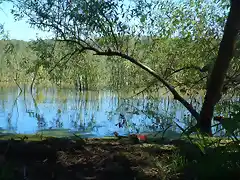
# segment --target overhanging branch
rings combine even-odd
[[[47,72],[50,73],[58,66],[60,62],[67,58],[68,55],[70,57],[67,59],[70,59],[73,55],[79,51],[77,48],[76,50],[71,53],[69,53],[65,55],[57,62],[56,61],[55,65]],[[82,52],[81,50],[80,53]]]
[[[173,86],[172,86],[166,81],[161,77],[153,70],[147,66],[131,57],[125,54],[123,54],[119,52],[108,51],[106,52],[101,52],[94,48],[88,47],[85,49],[94,51],[97,54],[95,55],[110,56],[117,56],[127,60],[131,62],[136,65],[142,69],[146,71],[157,79],[165,86],[166,86],[169,91],[173,94],[174,98],[175,99],[182,103],[190,112],[196,119],[197,121],[199,118],[199,113],[194,109],[193,108],[191,104],[190,104],[182,97],[180,95],[174,88]]]
[[[129,61],[136,65],[150,74],[160,81],[173,95],[175,99],[182,103],[189,111],[195,118],[198,122],[199,118],[199,113],[194,109],[193,109],[192,105],[187,102],[174,88],[173,86],[172,86],[160,76],[153,70],[147,66],[140,62],[135,59],[134,58],[120,52],[112,51],[110,49],[107,51],[100,51],[97,49],[91,46],[85,47],[79,42],[72,40],[68,40],[66,39],[62,41],[64,41],[72,43],[74,43],[81,46],[83,51],[85,50],[89,50],[95,52],[95,55],[104,56],[115,56],[120,57]]]

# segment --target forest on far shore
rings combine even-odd
[[[0,64],[0,83],[5,84],[25,84],[29,85],[33,83],[37,86],[50,86],[55,85],[59,87],[74,87],[80,90],[94,90],[109,89],[121,91],[124,89],[130,91],[138,89],[143,90],[147,87],[149,91],[154,91],[164,87],[150,75],[128,61],[123,61],[118,57],[114,57],[96,56],[89,52],[78,54],[73,54],[71,48],[64,42],[57,42],[53,40],[40,40],[26,42],[21,40],[0,40],[0,48],[4,50],[0,52]],[[184,94],[196,94],[200,88],[204,91],[210,70],[217,55],[218,47],[220,39],[209,38],[203,37],[196,41],[184,38],[163,38],[157,37],[153,38],[145,36],[140,39],[126,37],[128,41],[126,47],[131,54],[142,62],[149,65],[152,69],[156,69],[158,74],[167,80]],[[239,61],[237,53],[235,59],[232,63],[231,68],[228,72],[228,78],[225,82],[224,91],[225,94],[233,92],[238,93],[238,89],[234,86],[240,82],[240,78],[236,64]],[[205,51],[205,49],[211,49],[211,51]]]

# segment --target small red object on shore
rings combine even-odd
[[[138,133],[137,137],[139,140],[140,141],[145,141],[143,142],[147,141],[147,135],[139,134]]]

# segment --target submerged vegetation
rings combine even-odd
[[[40,141],[30,140],[25,141],[28,137],[15,141],[16,137],[10,137],[5,134],[0,134],[4,138],[13,140],[3,140],[0,145],[1,153],[0,159],[1,179],[15,179],[23,176],[35,179],[40,176],[36,169],[41,167],[46,179],[117,179],[220,179],[224,178],[235,179],[240,178],[239,145],[240,113],[239,97],[240,71],[239,61],[240,1],[236,0],[227,1],[207,0],[162,1],[154,0],[149,1],[137,0],[131,1],[119,0],[107,1],[101,0],[73,1],[65,0],[46,0],[41,1],[23,0],[4,0],[13,4],[12,14],[16,20],[27,19],[30,25],[41,30],[53,33],[52,39],[38,39],[27,42],[3,38],[0,42],[1,51],[0,56],[0,84],[16,84],[20,91],[19,96],[29,88],[34,104],[35,109],[39,111],[36,100],[39,93],[33,90],[38,86],[53,86],[74,88],[81,93],[87,90],[96,91],[106,89],[116,90],[120,92],[133,92],[132,96],[146,93],[151,101],[159,101],[158,96],[166,93],[188,110],[190,114],[189,127],[184,128],[171,117],[166,121],[162,121],[163,116],[159,111],[159,104],[142,109],[131,107],[124,108],[131,114],[144,114],[149,118],[155,120],[155,125],[161,126],[163,135],[154,139],[154,135],[131,134],[127,137],[114,133],[117,138],[111,139],[82,139],[81,134],[69,139],[59,138],[40,137]],[[121,127],[129,123],[125,116],[120,113],[121,121],[115,125]],[[171,126],[178,130],[177,137],[171,137],[167,135]],[[42,118],[38,112],[30,112],[39,123]],[[200,93],[205,96],[201,101],[196,98]],[[57,109],[57,116],[61,117],[61,109]],[[0,34],[4,35],[4,31],[0,30]],[[12,173],[15,167],[17,172]],[[60,123],[55,127],[61,127]],[[141,137],[145,140],[140,142]]]

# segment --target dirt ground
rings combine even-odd
[[[96,179],[101,180],[113,179],[120,180],[163,179],[168,173],[168,176],[177,176],[173,172],[165,167],[159,168],[159,166],[166,166],[170,164],[166,162],[173,157],[173,151],[171,147],[165,146],[159,147],[154,149],[151,145],[123,143],[116,140],[111,140],[89,139],[84,142],[75,140],[57,139],[52,138],[47,140],[26,142],[13,140],[11,141],[0,141],[0,155],[1,153],[0,163],[1,171],[0,178],[5,180],[9,179],[19,180],[17,179],[39,180],[92,180]]]
[[[240,179],[240,153],[231,151],[214,149],[203,155],[198,148],[188,145],[182,141],[175,141],[174,145],[170,143],[161,144],[145,143],[138,143],[126,140],[107,139],[80,139],[76,140],[55,138],[48,138],[42,141],[0,140],[0,180],[111,180],[160,180],[207,179]]]

